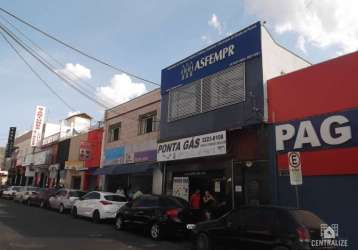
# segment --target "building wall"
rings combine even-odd
[[[153,111],[157,111],[157,120],[160,121],[160,90],[158,89],[153,91],[118,106],[112,109],[106,111],[106,120],[104,129],[105,131],[104,148],[110,148],[117,147],[130,144],[137,144],[144,143],[148,141],[157,140],[159,133],[159,125],[156,131],[147,134],[139,135],[139,116]],[[111,125],[118,123],[121,122],[121,129],[120,140],[113,142],[108,142],[108,130]]]
[[[295,190],[290,184],[290,180],[286,173],[288,164],[287,150],[300,150],[303,178],[303,184],[298,187],[299,193],[299,200],[302,207],[314,211],[329,224],[339,224],[339,238],[349,239],[349,249],[353,249],[358,243],[358,235],[355,223],[358,217],[354,211],[358,208],[358,200],[354,198],[358,187],[358,164],[357,129],[358,88],[356,82],[357,77],[355,68],[358,63],[358,52],[318,64],[268,81],[269,113],[269,120],[273,125],[273,134],[278,126],[289,124],[295,128],[295,135],[285,143],[285,150],[276,152],[274,139],[272,143],[272,163],[276,171],[277,189],[277,202],[282,205],[295,206]],[[349,118],[349,122],[333,126],[328,133],[337,132],[337,128],[344,126],[350,127],[352,139],[339,145],[328,145],[323,141],[320,126],[323,119],[337,115]],[[320,144],[315,146],[307,142],[301,149],[292,149],[297,136],[297,126],[303,122],[311,124],[317,135],[317,139]],[[312,139],[312,132],[304,135]]]
[[[83,134],[78,135],[71,138],[70,141],[70,147],[68,159],[69,161],[78,160],[79,160],[80,147],[80,143],[83,142],[87,141],[88,135],[87,133],[83,133]]]
[[[15,139],[14,147],[18,147],[17,161],[17,165],[21,165],[24,160],[24,158],[27,154],[31,154],[32,152],[32,148],[30,144],[31,140],[32,131],[29,131],[24,134],[20,136]]]
[[[263,25],[261,29],[262,45],[262,59],[263,73],[264,95],[264,104],[265,102],[264,111],[264,120],[268,122],[268,115],[267,100],[268,102],[267,93],[267,80],[285,74],[307,67],[312,64],[275,42],[267,30]]]

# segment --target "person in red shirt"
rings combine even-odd
[[[200,209],[201,204],[199,203],[201,203],[201,199],[200,190],[198,189],[197,188],[195,192],[190,198],[190,207],[194,209]]]

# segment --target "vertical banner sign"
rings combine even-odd
[[[31,146],[33,147],[38,146],[42,138],[43,127],[44,123],[45,112],[46,108],[42,106],[36,106],[36,110],[35,115],[33,127],[31,141]]]
[[[5,155],[6,158],[11,157],[11,155],[13,151],[14,144],[16,132],[16,127],[10,127],[9,132],[7,145]]]
[[[302,185],[302,179],[301,162],[300,153],[298,152],[288,152],[289,171],[290,177],[290,181],[291,185]]]

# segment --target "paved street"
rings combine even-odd
[[[117,232],[110,223],[95,224],[88,220],[84,219],[75,219],[68,215],[61,215],[54,211],[46,210],[35,207],[30,207],[10,201],[0,199],[0,250],[40,249],[63,250],[70,250],[74,249],[79,250],[109,250],[113,249],[120,250],[130,249],[133,250],[140,249],[173,250],[190,249],[190,244],[179,239],[168,241],[155,242],[145,236],[140,232]]]

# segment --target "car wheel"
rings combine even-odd
[[[64,209],[65,211],[63,204],[60,204],[59,209],[60,210],[58,210],[60,214],[64,213]]]
[[[77,212],[77,208],[75,207],[73,207],[71,211],[72,216],[75,218],[79,217],[78,216]]]
[[[92,218],[93,222],[97,224],[100,223],[100,215],[98,211],[99,210],[95,210],[93,213]]]
[[[125,226],[123,219],[121,216],[117,216],[115,223],[115,229],[119,231],[122,230],[124,230]]]
[[[199,250],[212,250],[212,245],[209,238],[207,234],[203,233],[200,233],[197,238],[196,241],[196,249]]]
[[[161,231],[160,225],[157,223],[153,223],[150,228],[150,236],[153,240],[157,240],[161,239],[162,234]]]

